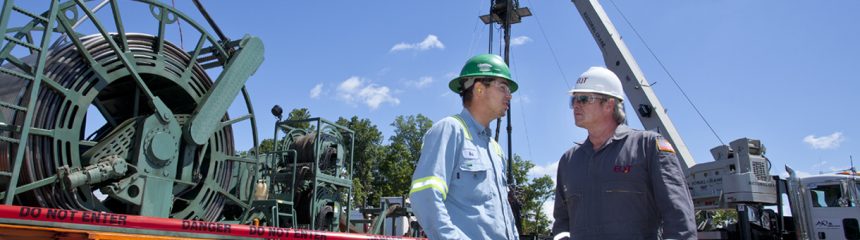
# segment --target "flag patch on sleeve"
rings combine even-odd
[[[657,138],[657,145],[659,150],[663,152],[675,153],[675,151],[670,143],[664,138],[660,137],[661,138]]]

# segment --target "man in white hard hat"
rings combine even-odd
[[[614,73],[604,67],[592,67],[582,74],[570,92],[575,125],[588,130],[588,139],[582,143],[577,143],[561,157],[558,167],[555,196],[554,222],[552,232],[556,239],[675,239],[696,239],[696,230],[693,206],[681,167],[670,143],[658,133],[631,129],[627,126],[622,102],[624,95],[620,80]]]

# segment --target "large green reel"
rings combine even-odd
[[[225,216],[238,216],[246,208],[255,174],[239,174],[234,171],[254,171],[256,161],[236,157],[231,123],[249,119],[254,130],[254,119],[247,92],[242,89],[248,114],[231,121],[226,114],[218,121],[219,126],[202,146],[183,140],[182,128],[186,127],[204,102],[221,97],[232,99],[236,96],[207,96],[213,85],[206,69],[222,67],[221,72],[230,72],[228,63],[242,48],[233,43],[220,42],[187,16],[173,8],[152,0],[125,5],[115,1],[110,3],[113,19],[99,19],[81,2],[52,2],[51,9],[38,17],[6,0],[3,11],[6,19],[13,13],[35,16],[34,20],[20,27],[6,27],[7,21],[0,21],[0,29],[13,39],[2,42],[0,81],[1,116],[5,124],[0,143],[0,189],[6,202],[24,205],[194,219],[217,220]],[[126,34],[120,16],[120,6],[125,7],[142,7],[152,13],[158,26],[156,34]],[[181,20],[199,35],[194,49],[184,50],[166,40],[164,27]],[[85,36],[71,27],[80,17],[87,16],[99,33]],[[104,121],[102,126],[87,126],[87,112],[91,107],[97,109]],[[70,36],[68,40],[49,50],[48,43],[52,34]],[[111,22],[116,26],[109,32],[102,23]],[[224,206],[233,206],[231,212],[223,213]],[[98,188],[107,193],[107,197],[100,196]]]

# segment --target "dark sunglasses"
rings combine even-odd
[[[584,104],[590,103],[595,101],[597,99],[601,99],[599,100],[604,101],[608,99],[605,97],[601,97],[589,95],[578,95],[574,96],[571,96],[569,104],[570,104],[571,109],[575,103]]]

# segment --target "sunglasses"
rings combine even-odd
[[[570,107],[573,108],[574,103],[585,104],[591,103],[598,99],[602,101],[606,101],[608,99],[605,97],[601,97],[590,95],[575,95],[570,98]]]

